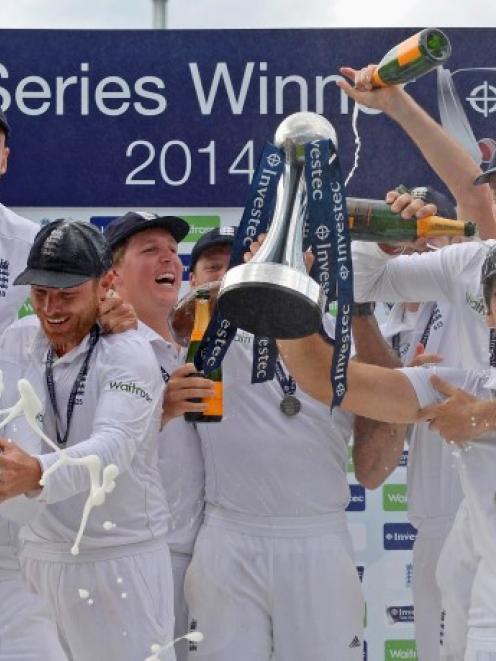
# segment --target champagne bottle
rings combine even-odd
[[[461,236],[470,237],[475,235],[476,227],[475,223],[448,219],[437,216],[430,216],[418,219],[414,218],[406,220],[399,214],[392,212],[388,204],[379,200],[347,198],[348,221],[352,240],[358,240],[384,243],[413,241],[421,237],[448,236]]]
[[[377,87],[399,84],[414,80],[430,71],[447,60],[451,54],[451,46],[448,38],[441,30],[432,28],[423,30],[413,35],[390,50],[382,59],[375,70],[372,77],[372,84]]]
[[[218,422],[222,420],[223,414],[223,397],[222,368],[218,368],[206,376],[214,382],[215,396],[203,400],[195,399],[190,401],[197,402],[202,401],[207,404],[207,409],[203,412],[189,412],[185,413],[185,419],[190,422],[204,423],[209,422]],[[194,324],[187,353],[186,362],[194,362],[194,357],[209,323],[210,319],[209,291],[199,289],[197,293],[195,301],[195,311]],[[202,372],[198,374],[205,376]]]

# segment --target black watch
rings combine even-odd
[[[360,303],[354,302],[352,306],[352,316],[373,316],[375,309],[375,302],[371,301],[367,302]]]

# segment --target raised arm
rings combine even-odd
[[[481,172],[480,168],[458,142],[454,139],[420,107],[412,97],[400,86],[394,86],[378,89],[372,89],[370,82],[375,65],[370,65],[358,71],[349,67],[341,67],[340,72],[355,83],[353,88],[346,80],[338,81],[337,85],[356,101],[363,105],[381,110],[399,124],[419,149],[430,166],[447,186],[457,202],[458,214],[461,219],[477,222],[481,239],[496,238],[496,221],[494,217],[491,192],[488,184],[474,186],[473,181]]]

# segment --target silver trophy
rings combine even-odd
[[[298,338],[317,332],[321,326],[325,297],[322,288],[307,273],[303,256],[303,234],[304,214],[301,207],[305,187],[304,168],[304,145],[315,140],[329,139],[336,145],[336,133],[330,122],[318,114],[307,112],[299,112],[288,117],[279,126],[276,132],[274,142],[286,155],[284,170],[278,185],[275,211],[265,242],[250,262],[230,269],[224,276],[219,294],[220,311],[233,325],[261,337],[283,338]]]

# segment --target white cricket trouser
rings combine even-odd
[[[479,560],[473,545],[473,537],[465,501],[462,501],[451,529],[442,548],[438,563],[436,574],[437,582],[441,592],[442,604],[445,613],[444,628],[441,650],[441,660],[446,661],[464,661],[468,629],[468,620],[472,588]]]
[[[436,518],[425,521],[420,524],[413,549],[413,579],[412,583],[415,619],[415,635],[418,661],[440,661],[440,644],[442,617],[442,606],[441,593],[436,580],[436,569],[443,544],[453,522],[452,520]]]
[[[496,628],[479,628],[477,629],[470,629],[468,634],[465,661],[496,661]]]
[[[1,606],[0,627],[0,661],[68,661],[60,643],[55,622],[51,617],[49,606],[41,596],[30,591],[24,580],[20,577],[0,581],[0,602]]]
[[[178,553],[171,551],[171,556],[174,590],[174,614],[175,618],[174,633],[174,638],[179,638],[188,632],[189,625],[188,610],[184,594],[184,584],[186,571],[191,561],[191,555],[183,553]],[[175,647],[176,655],[176,661],[186,661],[188,652],[188,642],[183,640],[178,642]]]
[[[361,587],[352,555],[352,547],[344,512],[310,518],[277,519],[262,517],[251,517],[207,507],[205,519],[197,539],[192,561],[186,575],[185,586],[186,599],[189,607],[190,627],[204,633],[204,642],[189,647],[188,661],[269,661],[273,656],[279,661],[361,661],[363,653],[363,627],[364,605]]]
[[[57,560],[43,558],[42,547],[38,558],[31,557],[33,553],[32,549],[21,560],[22,569],[29,584],[38,592],[47,598],[57,622],[62,643],[73,661],[144,661],[151,653],[151,644],[165,644],[172,640],[174,627],[172,574],[168,551],[165,541],[158,543],[123,546],[112,550],[112,556],[109,560],[109,550],[105,550],[107,559],[97,559],[101,552],[88,553],[64,562],[64,556]],[[175,661],[174,650],[161,656],[162,661]]]

